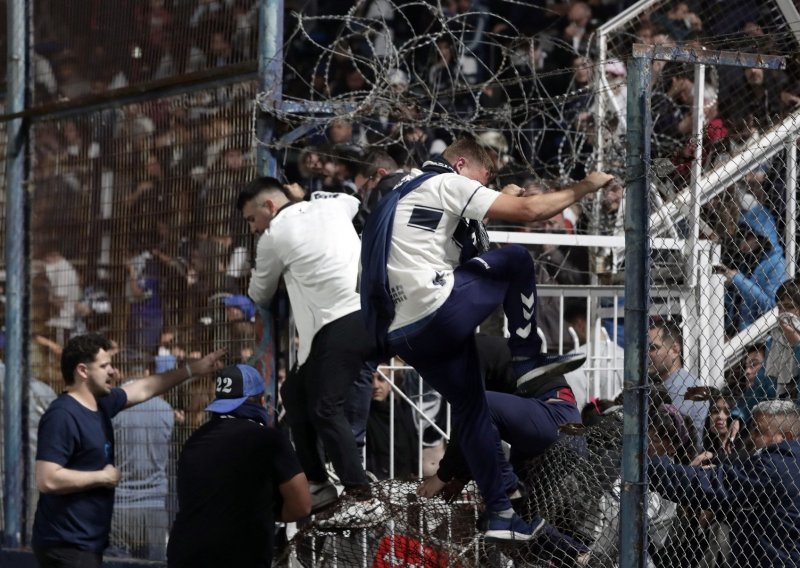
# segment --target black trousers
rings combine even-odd
[[[78,549],[73,547],[64,546],[43,548],[34,547],[34,554],[40,568],[101,568],[102,564],[102,555],[92,551]]]
[[[319,450],[319,441],[332,464],[344,487],[359,487],[368,483],[350,423],[345,414],[345,403],[352,384],[357,380],[363,363],[371,354],[373,350],[359,310],[336,320],[323,327],[314,337],[308,359],[296,372],[289,374],[281,389],[281,394],[297,455],[309,481],[320,483],[328,479],[323,458]]]

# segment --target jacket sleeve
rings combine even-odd
[[[746,390],[738,401],[731,413],[732,417],[740,419],[743,423],[745,428],[750,421],[752,408],[760,402],[777,398],[777,391],[774,381],[766,375],[765,365],[762,365],[751,387]]]
[[[769,492],[769,488],[774,482],[763,460],[755,458],[741,466],[728,464],[712,468],[707,468],[674,464],[666,458],[658,457],[650,460],[648,471],[653,489],[661,494],[666,498],[686,505],[728,513],[739,510],[755,500],[764,499],[764,494]]]
[[[277,254],[277,247],[270,235],[265,233],[260,239],[257,247],[256,264],[252,271],[248,292],[249,297],[253,300],[256,305],[264,306],[269,304],[274,295],[284,267],[283,263]]]
[[[744,301],[757,307],[759,312],[763,314],[774,307],[775,303],[774,296],[775,292],[786,276],[785,264],[781,256],[771,255],[765,262],[761,285],[753,278],[748,278],[739,272],[735,274],[732,281],[741,295]]]

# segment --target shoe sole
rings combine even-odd
[[[526,542],[535,538],[545,525],[546,521],[542,518],[530,535],[524,533],[520,533],[510,530],[487,530],[484,534],[484,540],[488,542]]]
[[[312,505],[311,514],[313,515],[328,509],[340,499],[337,493],[336,497],[332,496],[316,504],[313,503],[314,497],[312,494]]]
[[[527,372],[517,379],[517,388],[520,388],[530,381],[539,378],[544,378],[556,375],[562,375],[579,368],[586,362],[586,356],[581,356],[565,361],[556,362],[538,367]]]
[[[341,530],[345,530],[353,528],[367,528],[381,523],[385,521],[387,516],[384,510],[372,517],[368,517],[376,510],[373,509],[364,513],[365,518],[359,520],[354,514],[352,520],[337,522],[330,518],[320,519],[315,521],[316,526],[322,529],[332,530],[336,529]]]
[[[363,529],[370,528],[383,523],[386,519],[385,516],[384,518],[370,521],[356,522],[344,524],[345,523],[337,524],[329,524],[325,522],[325,520],[316,521],[315,525],[319,530],[334,531],[344,531],[354,529]]]
[[[338,498],[336,499],[322,503],[312,507],[310,515],[314,515],[328,510],[337,502]]]

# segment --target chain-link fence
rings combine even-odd
[[[29,458],[33,460],[37,419],[63,386],[58,363],[64,340],[83,331],[101,331],[118,344],[115,362],[125,378],[167,370],[216,347],[227,347],[231,363],[251,356],[255,307],[244,297],[254,243],[233,204],[241,183],[254,175],[254,105],[276,121],[275,139],[257,141],[278,159],[282,180],[299,182],[309,191],[342,191],[364,197],[378,162],[390,170],[416,167],[459,135],[474,135],[497,157],[497,186],[517,182],[530,196],[568,185],[598,166],[618,175],[617,184],[542,224],[488,226],[494,244],[525,243],[538,263],[540,333],[549,352],[584,351],[588,362],[570,380],[585,426],[566,428],[559,442],[519,471],[525,490],[517,503],[525,517],[538,512],[550,522],[545,534],[530,545],[490,546],[481,541],[481,501],[474,486],[453,487],[452,500],[416,497],[419,475],[433,472],[449,430],[448,411],[412,370],[400,364],[384,377],[394,382],[393,412],[412,415],[414,439],[376,459],[367,439],[366,461],[382,480],[372,490],[386,504],[387,520],[371,528],[330,531],[315,523],[299,530],[284,550],[282,560],[309,566],[615,565],[619,558],[622,431],[622,355],[633,339],[625,336],[624,253],[626,103],[625,67],[633,42],[678,42],[700,52],[723,48],[773,55],[797,52],[796,17],[787,2],[640,2],[624,13],[623,2],[575,3],[451,2],[288,3],[283,100],[273,102],[254,82],[257,2],[166,2],[33,6],[32,102],[38,116],[31,130],[29,192],[30,278],[27,396]],[[650,452],[678,464],[716,465],[716,469],[688,470],[712,483],[737,482],[765,463],[748,461],[747,450],[796,433],[791,408],[766,406],[751,420],[754,403],[782,396],[795,400],[792,314],[800,315],[800,294],[783,282],[796,274],[796,60],[784,72],[708,65],[703,81],[691,66],[654,64],[651,181],[650,371],[654,384],[650,409]],[[650,566],[752,566],[792,548],[796,468],[700,500],[664,477],[663,463],[647,500]],[[211,387],[202,380],[119,416],[117,461],[121,471],[109,555],[162,560],[170,521],[175,511],[175,467],[181,446],[204,418]],[[29,536],[36,502],[35,480],[27,476],[25,528]],[[502,313],[481,325],[483,334],[505,336]],[[167,87],[178,93],[174,96],[133,96],[134,89]],[[99,104],[100,110],[81,110],[80,104]]]

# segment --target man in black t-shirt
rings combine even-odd
[[[307,481],[288,438],[280,431],[270,427],[265,403],[263,378],[255,368],[241,364],[220,369],[215,378],[215,400],[205,409],[213,414],[211,420],[195,432],[186,443],[180,457],[177,476],[179,509],[170,537],[167,554],[169,568],[194,568],[230,566],[241,568],[268,568],[272,561],[275,517],[287,522],[306,518],[311,512],[311,499]]]
[[[66,386],[65,392],[50,404],[39,422],[35,468],[36,481],[40,494],[34,521],[32,543],[37,562],[43,568],[99,568],[108,542],[114,499],[114,489],[120,479],[120,472],[115,466],[115,446],[111,419],[122,410],[150,399],[193,377],[210,373],[224,354],[224,350],[218,350],[182,368],[132,381],[120,388],[112,387],[117,372],[112,364],[112,343],[102,335],[90,333],[72,337],[64,348],[61,358],[61,370]]]

